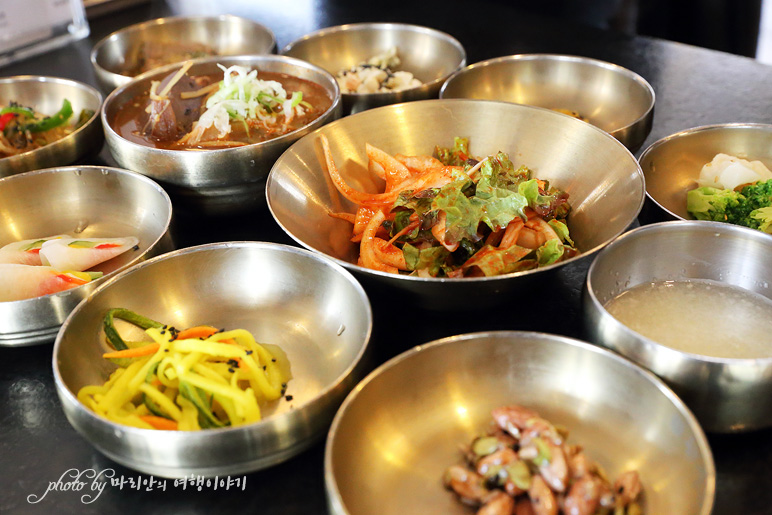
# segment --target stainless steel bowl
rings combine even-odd
[[[639,149],[651,130],[655,103],[655,92],[648,82],[639,75],[623,67],[606,62],[584,57],[546,54],[523,54],[497,58],[473,64],[452,75],[442,87],[439,98],[474,98],[506,101],[555,109],[565,109],[574,111],[619,140],[633,152]]]
[[[282,228],[301,245],[332,258],[355,273],[361,280],[399,292],[405,300],[412,299],[432,309],[465,308],[470,304],[487,305],[500,302],[504,295],[525,291],[538,284],[543,275],[579,257],[540,269],[487,278],[441,279],[398,275],[375,271],[356,265],[360,246],[350,242],[352,227],[350,223],[328,216],[329,212],[355,212],[355,205],[339,196],[319,161],[321,153],[318,137],[322,133],[328,137],[333,155],[342,175],[348,183],[364,191],[379,191],[376,177],[367,171],[366,141],[388,152],[410,155],[431,154],[436,145],[452,145],[454,136],[469,136],[472,155],[490,155],[500,150],[508,152],[516,166],[524,163],[533,170],[535,175],[568,192],[573,208],[567,222],[573,238],[584,256],[592,254],[625,230],[636,218],[644,199],[643,175],[632,154],[616,140],[594,126],[545,109],[499,102],[472,100],[429,100],[383,107],[343,118],[300,140],[284,153],[274,166],[267,182],[266,195],[271,213]]]
[[[136,69],[140,63],[142,44],[196,43],[204,45],[220,56],[255,54],[270,54],[276,50],[276,40],[271,30],[263,25],[247,19],[231,15],[212,16],[171,17],[156,19],[133,25],[117,31],[98,42],[91,51],[91,61],[99,83],[104,91],[108,92],[131,81],[134,75],[130,75],[131,70]]]
[[[130,251],[94,268],[105,273],[103,278],[63,292],[20,301],[0,302],[0,346],[18,346],[51,342],[69,313],[101,283],[114,274],[144,260],[173,248],[169,228],[173,209],[168,195],[154,182],[138,174],[115,168],[88,166],[73,166],[31,172],[0,179],[0,247],[12,242],[61,234],[81,235],[85,237],[113,237],[136,236],[139,240],[137,251]]]
[[[772,253],[772,237],[751,229],[715,222],[679,221],[644,226],[624,234],[600,253],[589,268],[583,300],[587,330],[594,341],[620,353],[659,375],[682,397],[707,431],[730,432],[749,430],[772,426],[772,359],[733,359],[708,357],[674,350],[642,336],[626,327],[609,314],[603,306],[615,296],[637,285],[666,280],[707,279],[741,287],[772,299],[772,274],[769,267],[769,257]]]
[[[342,94],[344,115],[376,107],[402,102],[436,98],[444,81],[454,72],[466,64],[466,54],[462,45],[452,36],[434,29],[414,25],[390,23],[356,23],[327,28],[307,35],[289,44],[282,50],[282,54],[305,60],[323,68],[334,76],[396,46],[402,63],[397,69],[410,72],[425,84],[419,87],[395,92],[363,94]]]
[[[471,513],[442,484],[442,475],[448,466],[462,463],[461,447],[488,428],[492,408],[518,403],[534,409],[550,421],[564,425],[569,431],[569,443],[582,445],[588,456],[599,462],[611,478],[628,469],[637,469],[643,482],[644,513],[678,515],[709,515],[713,503],[715,488],[715,469],[708,441],[691,413],[663,382],[632,363],[608,351],[577,340],[547,334],[523,332],[492,332],[454,336],[419,346],[395,358],[373,371],[347,398],[335,418],[327,440],[325,459],[325,482],[330,510],[333,514]]]
[[[772,170],[772,125],[762,124],[741,124],[737,123],[697,127],[674,134],[659,140],[647,148],[642,154],[639,160],[646,179],[647,196],[657,208],[657,216],[652,216],[654,220],[690,219],[694,218],[687,212],[686,193],[696,187],[702,167],[713,160],[716,154],[723,153],[751,160],[759,160]]]
[[[27,171],[71,164],[91,152],[98,152],[104,142],[99,114],[102,103],[102,96],[95,88],[76,81],[52,77],[34,76],[16,76],[0,78],[0,105],[6,105],[13,101],[47,115],[52,115],[60,110],[65,98],[71,102],[74,113],[72,120],[76,120],[82,109],[94,110],[95,115],[85,124],[65,137],[41,148],[20,154],[0,159],[0,178]]]
[[[189,74],[216,72],[218,63],[228,66],[239,65],[264,71],[284,73],[319,84],[326,90],[332,100],[330,108],[314,121],[302,128],[271,140],[234,148],[199,151],[159,149],[132,142],[118,135],[113,126],[118,110],[137,96],[148,91],[152,80],[159,80],[179,66],[171,65],[146,73],[114,91],[105,102],[102,117],[107,144],[115,160],[122,166],[153,178],[165,187],[175,202],[175,208],[205,214],[237,213],[264,206],[265,179],[275,161],[287,147],[306,134],[340,116],[340,93],[336,80],[322,69],[300,60],[282,56],[265,55],[261,56],[237,56],[206,58],[198,60],[190,69]]]
[[[301,249],[268,243],[232,242],[188,248],[159,257],[126,271],[100,288],[67,319],[54,345],[53,364],[57,391],[69,422],[98,450],[119,463],[145,473],[165,477],[230,475],[258,470],[291,458],[324,436],[339,404],[364,373],[363,359],[370,338],[372,323],[370,304],[361,286],[341,267]],[[149,430],[124,426],[101,418],[78,402],[76,395],[81,386],[103,383],[114,368],[100,356],[107,349],[100,323],[107,308],[121,306],[178,327],[203,324],[250,330],[258,341],[278,345],[287,353],[293,376],[286,392],[294,397],[292,401],[281,400],[260,422],[238,427],[190,432]]]

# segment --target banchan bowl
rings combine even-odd
[[[411,155],[431,154],[436,145],[452,146],[454,136],[469,137],[471,154],[484,157],[500,150],[508,152],[515,165],[526,165],[534,171],[534,175],[569,193],[573,211],[568,218],[568,226],[582,256],[592,254],[626,229],[636,218],[644,199],[643,177],[635,159],[623,145],[596,127],[549,110],[500,102],[457,99],[413,102],[379,108],[343,118],[300,140],[278,159],[268,178],[266,192],[269,209],[280,226],[301,245],[332,258],[352,271],[368,285],[383,287],[430,308],[448,309],[499,303],[504,295],[534,287],[544,275],[579,257],[539,269],[488,278],[443,279],[396,275],[372,270],[356,265],[360,246],[351,242],[352,227],[350,223],[328,216],[330,212],[355,212],[356,206],[339,195],[320,162],[322,158],[319,135],[327,135],[336,164],[347,183],[362,191],[380,192],[376,177],[367,170],[366,142],[387,152]]]
[[[109,458],[144,473],[165,477],[230,475],[258,470],[291,458],[324,436],[339,404],[363,374],[363,359],[371,333],[372,317],[369,301],[363,290],[350,274],[330,261],[300,249],[270,243],[232,242],[192,247],[161,256],[127,271],[97,290],[70,315],[58,336],[52,353],[56,387],[67,418],[79,433]],[[278,401],[260,422],[238,427],[187,432],[140,429],[116,424],[94,414],[76,399],[77,391],[85,385],[103,383],[115,367],[100,357],[108,349],[100,325],[106,310],[118,306],[130,309],[156,320],[180,327],[206,324],[233,329],[249,329],[258,341],[278,345],[287,353],[293,376],[286,390],[294,399]]]
[[[119,271],[173,248],[169,230],[172,214],[171,202],[164,190],[150,179],[135,173],[115,168],[90,166],[74,166],[35,171],[0,179],[0,247],[12,242],[61,234],[88,237],[113,237],[136,236],[139,240],[138,249],[129,251],[92,269],[104,272],[104,277],[81,286],[58,293],[30,299],[0,303],[0,346],[16,346],[51,342],[69,313],[101,283]]]
[[[643,152],[639,160],[646,180],[647,196],[655,207],[647,210],[649,220],[658,221],[679,219],[688,220],[693,218],[687,211],[687,192],[697,187],[701,169],[706,164],[712,161],[716,154],[723,153],[753,161],[759,160],[772,170],[772,124],[746,124],[736,123],[697,127],[673,134],[654,143]]]
[[[651,130],[655,103],[655,92],[648,82],[639,75],[621,66],[589,58],[564,55],[542,54],[520,54],[492,59],[470,65],[451,76],[443,86],[440,94],[440,98],[473,98],[499,100],[548,108],[574,111],[619,140],[633,152],[639,149]]]
[[[144,52],[149,46],[158,52],[168,46],[173,57],[162,64],[171,64],[201,55],[201,46],[217,55],[270,54],[276,50],[275,36],[270,29],[254,21],[231,15],[212,16],[166,17],[135,24],[110,34],[95,45],[91,53],[91,61],[101,87],[108,92],[131,81],[143,63]],[[186,53],[186,45],[192,45],[191,50]]]
[[[308,61],[328,71],[334,76],[392,48],[397,48],[401,64],[397,69],[410,72],[424,84],[419,87],[393,92],[361,94],[344,93],[342,97],[344,114],[349,114],[380,106],[408,101],[436,98],[444,81],[454,72],[466,64],[466,53],[463,47],[455,38],[441,31],[421,26],[393,23],[357,23],[326,28],[307,35],[289,44],[282,50],[283,54]]]
[[[70,101],[73,111],[73,116],[68,123],[74,123],[82,109],[94,110],[94,115],[83,125],[63,138],[40,148],[0,159],[0,178],[32,170],[68,165],[91,153],[97,153],[104,142],[99,113],[102,103],[102,96],[95,88],[73,80],[40,76],[16,76],[0,78],[0,105],[7,105],[12,101],[47,115],[53,115],[60,110],[65,99]]]
[[[144,74],[114,91],[106,100],[102,115],[106,141],[112,155],[120,165],[155,179],[167,189],[175,203],[175,208],[200,214],[231,214],[255,209],[264,205],[265,180],[274,162],[286,148],[306,134],[338,117],[340,113],[339,88],[334,78],[322,69],[303,61],[284,56],[256,55],[202,58],[191,67],[189,74],[213,73],[219,71],[218,64],[226,66],[238,65],[263,71],[283,73],[313,82],[324,88],[332,101],[331,106],[315,120],[301,128],[273,139],[240,147],[212,150],[166,150],[140,144],[121,137],[115,129],[115,118],[119,109],[139,95],[147,92],[153,80],[160,80],[179,67],[171,65]]]
[[[758,359],[713,358],[672,349],[649,339],[628,328],[608,313],[604,307],[607,302],[624,291],[635,286],[660,281],[707,279],[743,288],[772,299],[772,271],[769,266],[769,257],[772,252],[772,238],[765,234],[748,228],[717,222],[691,221],[676,221],[643,226],[621,236],[599,254],[589,269],[583,298],[586,326],[592,340],[622,354],[663,378],[694,412],[705,430],[715,432],[734,432],[772,426],[772,358]]]
[[[613,479],[625,470],[638,470],[643,486],[644,513],[677,515],[709,515],[713,503],[716,479],[713,459],[706,438],[691,412],[661,380],[629,361],[599,347],[565,337],[531,332],[491,332],[454,336],[419,346],[394,358],[370,374],[347,398],[336,416],[328,437],[325,455],[325,483],[330,511],[335,514],[471,513],[452,493],[442,487],[444,470],[463,461],[461,449],[489,427],[492,409],[516,403],[535,410],[544,418],[569,429],[568,443],[582,445],[588,457],[597,461]]]

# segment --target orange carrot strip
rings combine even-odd
[[[153,428],[160,430],[178,430],[178,425],[176,421],[170,420],[163,417],[151,415],[145,415],[138,417],[142,420],[153,426]]]
[[[189,328],[179,332],[176,338],[178,340],[188,339],[207,338],[211,336],[220,330],[216,328],[211,326],[203,325]]]
[[[119,358],[129,358],[140,357],[154,354],[160,348],[160,344],[156,343],[149,343],[151,344],[136,348],[131,348],[119,351],[104,353],[102,357],[108,359]]]

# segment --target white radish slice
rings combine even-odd
[[[49,241],[43,244],[40,253],[42,264],[61,270],[69,270],[84,271],[96,265],[111,259],[135,247],[139,240],[135,237],[127,237],[123,238],[65,238]]]
[[[50,240],[63,238],[67,238],[70,236],[62,234],[43,238],[30,239],[11,243],[6,245],[0,249],[0,263],[35,265],[42,265],[39,253],[40,249],[43,243]]]
[[[62,272],[46,266],[35,266],[20,264],[5,264],[0,264],[0,302],[22,300],[64,291],[87,283],[101,276],[101,272]]]

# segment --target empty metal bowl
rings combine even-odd
[[[574,112],[618,139],[633,152],[639,149],[651,130],[654,110],[655,98],[654,90],[645,79],[630,70],[614,64],[584,57],[544,54],[523,54],[497,58],[473,64],[452,75],[442,87],[440,98],[474,98],[506,101]]]
[[[667,386],[652,374],[613,353],[577,340],[548,334],[524,332],[490,332],[455,336],[421,345],[394,358],[370,374],[345,400],[334,421],[327,440],[325,459],[325,482],[330,510],[334,514],[470,513],[469,508],[442,486],[442,476],[449,466],[463,463],[461,448],[488,429],[493,408],[517,403],[535,410],[544,418],[569,429],[568,443],[582,445],[589,458],[598,462],[612,478],[629,469],[638,470],[643,486],[644,513],[679,515],[709,515],[715,493],[715,469],[708,443],[693,415]]]
[[[230,55],[269,54],[276,50],[276,41],[274,35],[270,29],[254,21],[231,15],[201,16],[160,18],[133,25],[117,31],[98,42],[91,51],[91,61],[101,87],[108,92],[131,81],[143,65],[145,45],[152,47],[151,51],[160,52],[166,48],[171,54],[164,65],[210,54],[222,56]],[[186,45],[193,45],[185,52]]]
[[[696,188],[702,167],[713,160],[716,154],[723,153],[753,161],[759,160],[772,170],[772,125],[762,124],[738,124],[708,125],[690,129],[666,137],[654,143],[643,152],[639,160],[646,179],[647,196],[658,209],[652,214],[652,220],[693,219],[687,211],[687,192]]]
[[[594,341],[624,355],[663,378],[695,413],[705,430],[717,432],[730,432],[772,427],[772,358],[750,359],[715,358],[679,351],[660,344],[633,331],[614,318],[603,306],[614,297],[634,286],[660,281],[706,279],[740,287],[772,299],[772,273],[769,268],[769,257],[772,253],[772,237],[751,229],[717,222],[679,221],[649,225],[630,231],[613,242],[596,257],[588,272],[583,300],[587,330]]]
[[[396,69],[410,72],[424,84],[419,87],[394,92],[359,94],[342,94],[344,115],[376,107],[402,102],[436,98],[444,81],[454,72],[466,64],[466,54],[464,48],[455,38],[443,32],[426,27],[406,24],[386,23],[356,23],[327,28],[307,35],[289,44],[282,50],[282,54],[305,60],[323,68],[334,76],[396,46],[402,64]]]
[[[66,321],[54,345],[53,363],[56,388],[68,419],[75,429],[106,456],[128,467],[161,477],[204,476],[239,474],[264,468],[289,459],[324,436],[339,404],[363,374],[363,359],[371,333],[372,317],[369,301],[363,290],[350,274],[330,261],[298,248],[266,243],[232,242],[192,247],[161,256],[126,271],[94,292]],[[105,312],[112,307],[123,307],[179,328],[205,324],[231,329],[242,328],[251,332],[259,342],[277,345],[288,355],[293,376],[286,391],[293,399],[279,399],[273,407],[263,409],[264,418],[259,422],[238,427],[192,431],[160,431],[123,426],[96,415],[77,400],[76,394],[82,386],[103,383],[115,367],[101,357],[108,349],[101,327]]]
[[[503,295],[526,291],[538,284],[543,275],[579,257],[538,269],[493,277],[453,279],[397,275],[372,270],[356,265],[360,246],[351,242],[352,223],[329,216],[330,212],[355,212],[356,206],[339,195],[320,162],[322,156],[318,136],[323,133],[329,140],[333,156],[344,179],[355,188],[370,192],[381,192],[377,177],[367,170],[366,142],[392,154],[418,155],[431,154],[436,145],[451,146],[455,136],[469,137],[471,155],[488,156],[500,150],[508,153],[516,166],[525,165],[534,170],[534,175],[567,192],[573,209],[567,220],[572,236],[582,255],[589,255],[602,247],[626,229],[636,218],[644,199],[643,176],[635,159],[623,145],[596,127],[546,109],[500,102],[456,99],[419,101],[379,108],[343,118],[298,141],[277,160],[267,182],[266,192],[269,209],[280,226],[301,245],[332,258],[355,273],[361,280],[396,291],[406,300],[412,299],[429,308],[446,309],[499,303]]]
[[[138,247],[93,268],[105,274],[102,278],[63,292],[25,300],[0,302],[0,346],[17,346],[51,342],[68,314],[100,284],[112,275],[141,261],[172,249],[169,227],[173,209],[168,195],[152,180],[135,173],[115,168],[88,166],[73,166],[30,172],[0,179],[0,247],[16,241],[39,238],[60,234],[88,237],[115,237],[136,236],[139,240]]]
[[[121,107],[148,91],[153,80],[160,80],[179,66],[170,65],[142,75],[114,91],[106,100],[102,114],[106,141],[112,155],[121,166],[139,172],[156,180],[169,192],[177,208],[202,214],[229,214],[264,207],[265,180],[274,162],[286,148],[309,132],[340,116],[340,94],[336,80],[322,69],[303,61],[283,56],[263,55],[219,57],[200,59],[189,70],[190,75],[218,72],[217,63],[226,66],[238,65],[268,72],[283,73],[313,82],[324,88],[332,101],[331,106],[315,120],[301,128],[273,139],[239,147],[214,150],[165,150],[133,142],[120,136],[114,128],[115,118]]]
[[[76,81],[52,77],[34,76],[16,76],[0,78],[0,105],[7,105],[12,101],[46,115],[53,115],[60,110],[65,99],[70,101],[73,111],[73,116],[69,123],[74,123],[82,109],[94,110],[94,115],[83,125],[63,138],[37,149],[0,159],[0,178],[32,170],[72,164],[91,152],[98,152],[104,142],[99,113],[102,102],[102,96],[95,88]]]

